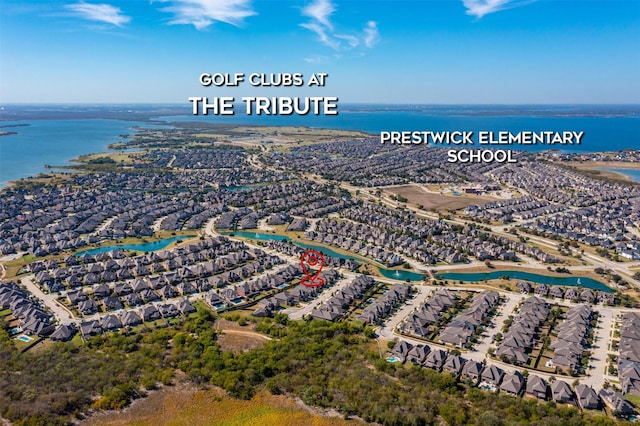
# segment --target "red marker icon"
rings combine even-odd
[[[324,279],[319,276],[324,264],[324,256],[318,251],[310,249],[303,253],[300,262],[302,268],[305,275],[301,280],[301,284],[310,287],[318,287],[324,285],[325,283]],[[313,268],[317,267],[318,269],[312,277],[311,273],[315,271],[309,267]]]

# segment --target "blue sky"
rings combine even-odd
[[[367,1],[315,0],[287,1],[265,0],[145,0],[27,1],[0,0],[0,103],[155,103],[186,103],[189,96],[338,96],[341,102],[468,104],[499,103],[640,103],[640,1],[465,0]],[[197,80],[202,73],[302,73],[306,77],[317,71],[330,74],[325,88],[255,88],[245,83],[239,87],[202,87]]]

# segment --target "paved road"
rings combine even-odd
[[[599,312],[599,318],[597,326],[595,330],[591,362],[587,377],[581,381],[590,385],[596,389],[601,389],[606,379],[612,379],[607,374],[607,362],[609,351],[610,340],[612,327],[615,317],[619,314],[619,310],[608,307],[600,306],[595,309]]]
[[[319,305],[327,301],[337,292],[344,289],[348,284],[354,280],[357,276],[356,274],[349,272],[343,272],[344,278],[340,280],[333,286],[324,290],[320,295],[310,302],[305,304],[301,304],[301,307],[289,308],[281,311],[289,316],[289,318],[295,320],[303,318],[305,315],[310,314],[313,309]]]
[[[501,332],[504,325],[504,321],[512,314],[515,307],[524,298],[529,296],[519,295],[521,294],[503,293],[500,295],[507,298],[506,302],[500,306],[499,310],[493,321],[493,326],[488,326],[482,338],[475,346],[475,350],[480,353],[485,354],[488,352],[489,348],[493,346],[493,337],[496,333]]]
[[[429,295],[436,287],[423,285],[414,286],[417,290],[417,292],[412,299],[408,299],[404,306],[395,314],[390,318],[386,320],[382,327],[377,330],[379,336],[390,340],[396,338],[395,330],[399,323],[417,309],[419,309]]]
[[[25,286],[29,292],[42,301],[46,307],[53,312],[60,322],[62,324],[67,324],[73,322],[74,319],[70,311],[69,311],[58,302],[55,299],[59,296],[54,293],[45,293],[34,283],[35,275],[29,275],[21,278],[21,284]]]

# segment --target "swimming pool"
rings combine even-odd
[[[17,339],[22,341],[25,342],[29,342],[33,339],[25,335],[22,335],[17,338]]]
[[[395,363],[393,362],[400,362],[400,359],[396,357],[389,357],[385,359],[389,362]]]

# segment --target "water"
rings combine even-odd
[[[620,168],[603,168],[600,170],[604,170],[622,174],[629,177],[632,181],[636,182],[640,182],[640,168],[638,169]]]
[[[498,271],[475,273],[465,273],[453,272],[437,273],[441,278],[447,280],[470,282],[484,281],[491,279],[499,279],[505,276],[508,276],[513,279],[525,280],[537,283],[565,286],[575,286],[610,292],[615,291],[602,283],[587,277],[555,277],[520,271],[510,271]],[[406,281],[421,281],[428,279],[428,275],[400,269],[390,269],[381,267],[377,267],[382,276],[391,279]],[[340,253],[330,249],[317,245],[300,242],[292,239],[291,242],[300,247],[307,249],[315,249],[328,256],[345,259],[351,259],[362,262],[365,258]],[[233,233],[236,235],[256,240],[267,241],[272,239],[277,240],[290,240],[288,237],[272,234],[266,234],[254,232],[239,231]],[[222,234],[230,234],[228,231]]]
[[[271,116],[257,115],[247,116],[242,113],[232,116],[192,116],[189,105],[184,105],[185,115],[158,115],[158,119],[170,121],[194,121],[226,124],[289,125],[364,131],[376,134],[383,130],[492,131],[506,130],[511,132],[552,130],[557,131],[585,131],[582,145],[557,146],[567,151],[588,152],[634,149],[640,139],[640,106],[489,106],[368,105],[342,104],[338,116]],[[0,125],[25,124],[30,126],[2,128],[7,131],[14,131],[19,134],[0,137],[0,186],[8,181],[35,175],[46,171],[45,165],[64,165],[79,155],[105,151],[108,144],[123,141],[120,135],[132,133],[131,127],[136,125],[148,128],[167,128],[140,122],[109,119],[53,119],[58,116],[71,117],[84,116],[80,113],[65,112],[63,106],[51,105],[48,110],[52,119],[28,119],[16,121],[0,121]],[[100,110],[108,111],[108,107],[97,107],[90,117],[100,116]],[[524,148],[539,151],[550,146],[531,146]]]
[[[253,232],[241,231],[224,231],[219,234],[225,235],[229,235],[233,234],[233,235],[261,241],[277,240],[278,241],[290,240],[290,238],[281,235],[271,234],[266,234]]]
[[[88,119],[84,120],[39,120],[17,121],[0,121],[0,125],[29,124],[28,126],[2,128],[0,130],[17,132],[17,135],[0,136],[0,186],[6,185],[8,181],[36,175],[48,171],[44,165],[58,166],[63,165],[72,165],[69,161],[81,155],[106,151],[109,144],[128,140],[120,137],[120,135],[135,133],[130,127],[137,125],[152,128],[165,128],[169,126],[155,126],[144,123],[139,123],[116,120]]]
[[[129,250],[143,252],[149,252],[161,250],[177,240],[184,240],[195,237],[195,235],[186,235],[184,236],[178,236],[160,240],[153,242],[143,243],[137,244],[115,245],[101,247],[82,251],[77,253],[76,256],[80,256],[84,254],[94,255],[99,253],[108,252],[117,249]]]
[[[255,188],[255,186],[246,185],[244,186],[230,186],[224,187],[222,188],[230,192],[238,192]]]
[[[255,232],[239,231],[233,232],[221,232],[222,235],[226,235],[235,234],[233,235],[261,241],[266,241],[273,240],[282,241],[286,240],[304,249],[313,249],[319,251],[323,254],[331,257],[354,260],[362,262],[364,258],[340,253],[325,247],[318,245],[304,243],[297,241],[285,236],[274,234],[267,234]]]
[[[600,290],[606,292],[615,292],[604,284],[591,278],[571,276],[563,277],[555,277],[520,271],[493,271],[489,272],[474,272],[468,273],[453,272],[437,273],[441,278],[447,280],[468,282],[472,281],[484,281],[492,279],[499,279],[507,275],[511,279],[524,280],[539,283],[564,286],[572,286],[588,288],[595,290]]]
[[[407,279],[410,281],[422,281],[428,278],[428,275],[405,270],[400,270],[388,269],[379,267],[378,270],[380,271],[381,275],[387,278],[406,281]]]
[[[338,116],[271,116],[255,115],[247,116],[241,113],[231,116],[178,115],[154,117],[158,120],[165,120],[170,122],[189,121],[228,124],[245,124],[275,126],[301,126],[347,130],[358,130],[375,134],[385,130],[407,131],[420,130],[447,131],[474,131],[477,138],[477,131],[510,131],[514,133],[524,131],[585,131],[581,145],[563,145],[513,146],[514,149],[537,151],[553,148],[576,152],[587,152],[610,151],[637,148],[637,142],[640,138],[640,115],[636,110],[638,106],[631,106],[626,113],[624,107],[614,113],[609,112],[606,106],[579,107],[539,106],[530,107],[522,106],[431,106],[407,106],[404,111],[397,106],[372,106],[342,105]]]

